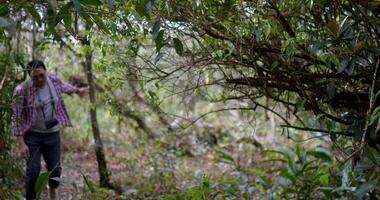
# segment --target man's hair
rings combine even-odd
[[[31,75],[31,71],[38,68],[44,68],[42,69],[46,70],[46,68],[44,64],[41,60],[33,60],[31,61],[27,64],[26,69],[29,75]]]

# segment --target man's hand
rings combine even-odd
[[[23,158],[28,159],[30,158],[30,154],[28,146],[26,145],[24,141],[23,136],[18,136],[20,137],[16,137],[18,138],[19,148],[20,153]]]
[[[30,155],[28,146],[25,144],[19,147],[20,151],[20,152],[23,158],[28,159],[30,158]]]
[[[88,92],[89,91],[89,87],[87,86],[88,87],[84,87],[78,88],[77,93],[80,97],[81,97],[85,96]]]

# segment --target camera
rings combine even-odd
[[[45,121],[45,125],[46,129],[49,129],[55,126],[59,123],[57,119],[54,118],[54,119],[49,120]]]

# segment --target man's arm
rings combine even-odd
[[[50,77],[56,82],[60,85],[63,93],[71,95],[71,94],[76,93],[80,90],[76,87],[58,78],[56,75],[52,74],[48,76]]]
[[[17,136],[17,139],[20,153],[23,158],[27,159],[31,158],[30,157],[29,149],[24,140],[24,137],[22,136]]]
[[[71,84],[61,80],[62,92],[67,94],[78,93],[79,89],[76,87],[72,85]]]
[[[13,94],[12,105],[12,114],[11,121],[13,134],[16,136],[21,136],[24,134],[23,131],[22,127],[23,125],[23,116],[22,118],[23,104],[24,98],[28,98],[26,97],[24,97],[24,91],[23,84],[19,84],[15,89]]]
[[[28,159],[29,159],[30,155],[29,153],[29,149],[25,143],[24,140],[23,135],[24,133],[22,127],[23,123],[22,118],[22,114],[23,104],[24,98],[28,98],[23,95],[27,93],[23,90],[29,88],[23,88],[23,84],[17,86],[15,90],[13,95],[12,108],[12,116],[11,120],[13,133],[17,138],[19,149],[20,152],[23,158]]]

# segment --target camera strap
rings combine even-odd
[[[55,103],[53,95],[51,89],[50,85],[48,80],[47,80],[46,83],[48,87],[49,91],[50,98],[50,102],[52,105],[52,111],[51,118],[53,118],[54,117]],[[43,115],[44,121],[46,121],[45,113],[44,110],[44,106],[45,108],[43,101],[42,103],[41,97],[39,93],[39,90],[36,91],[39,103],[39,106],[41,110]],[[48,79],[48,76],[47,78]]]

